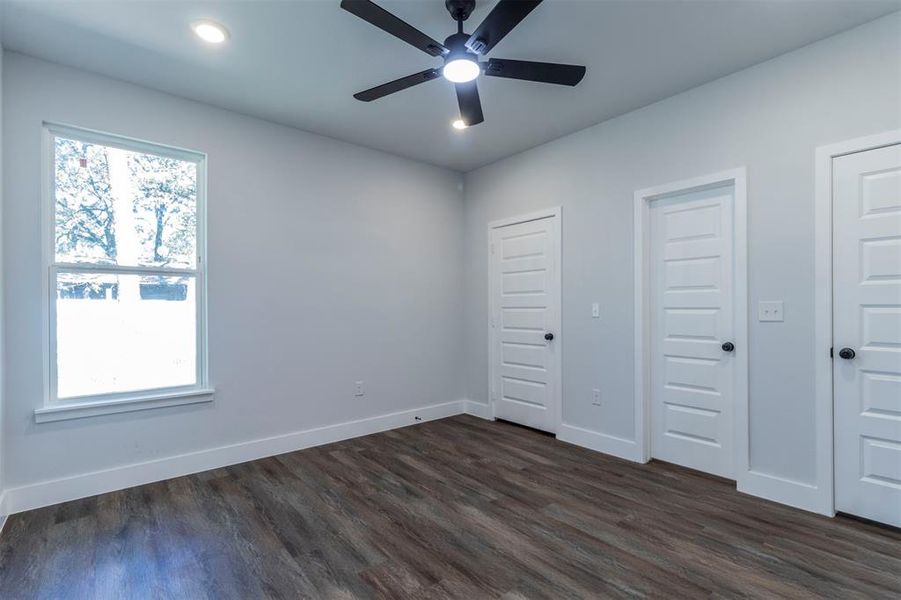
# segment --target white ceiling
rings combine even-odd
[[[354,100],[352,93],[441,63],[340,9],[338,0],[273,1],[105,0],[2,0],[2,37],[5,48],[97,72],[299,128],[462,171],[467,171],[642,106],[900,9],[901,0],[546,0],[494,49],[489,56],[587,65],[587,75],[577,88],[482,77],[479,84],[486,122],[460,133],[449,127],[458,112],[452,85],[441,78],[368,104]],[[440,41],[455,30],[442,0],[378,0],[382,6]],[[188,24],[203,17],[225,23],[232,37],[224,47],[208,47],[194,37]],[[480,1],[465,30],[470,32],[487,14],[495,1]]]

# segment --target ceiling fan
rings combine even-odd
[[[463,33],[463,23],[471,14],[476,4],[475,0],[445,0],[445,7],[457,24],[457,33],[450,35],[442,44],[402,20],[369,0],[341,0],[342,8],[432,56],[444,58],[444,67],[430,69],[389,82],[355,94],[356,99],[368,102],[442,76],[454,83],[463,127],[481,123],[484,119],[476,81],[479,75],[508,78],[572,86],[580,82],[586,71],[585,66],[491,58],[486,62],[479,62],[479,56],[484,56],[534,9],[542,0],[500,0],[485,19],[472,34]]]

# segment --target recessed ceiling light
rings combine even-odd
[[[192,23],[192,29],[199,38],[206,42],[213,44],[220,44],[227,40],[229,36],[228,30],[222,25],[209,20],[203,20]]]

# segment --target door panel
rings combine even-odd
[[[833,307],[835,358],[833,373],[835,426],[835,500],[836,510],[901,527],[901,146],[894,146],[835,158],[833,165]],[[854,349],[855,355],[851,360],[839,357],[842,348]]]
[[[559,217],[548,217],[491,229],[492,349],[492,369],[491,394],[496,417],[552,432],[556,432],[560,398],[558,340],[545,340],[545,334],[550,332],[559,338]]]
[[[733,449],[733,355],[723,351],[721,344],[733,338],[733,190],[731,186],[682,194],[654,201],[650,206],[650,311],[652,457],[722,476],[732,477],[734,468]]]

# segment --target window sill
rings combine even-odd
[[[211,387],[196,389],[157,393],[132,397],[101,400],[90,400],[59,403],[36,409],[34,413],[36,423],[43,423],[151,409],[210,402],[214,391]]]

